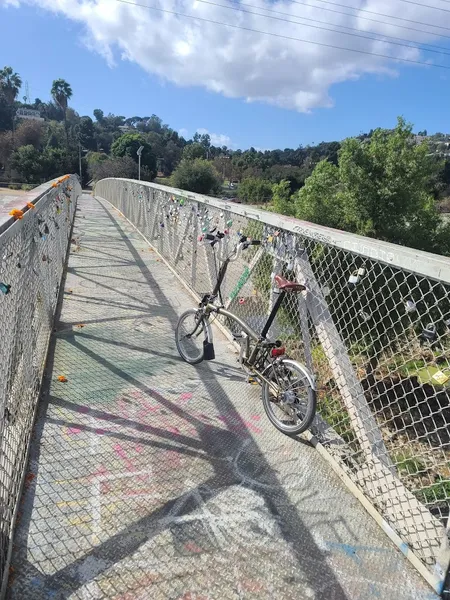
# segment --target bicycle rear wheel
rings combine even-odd
[[[265,375],[272,385],[264,382],[262,388],[262,394],[263,406],[270,421],[278,430],[287,435],[292,436],[297,435],[307,430],[313,421],[316,411],[316,393],[304,367],[297,362],[287,359],[282,359],[267,369]]]
[[[175,331],[175,339],[177,348],[181,357],[190,364],[197,364],[203,361],[204,357],[204,340],[207,340],[207,329],[202,315],[195,309],[190,309],[181,315],[178,321]]]

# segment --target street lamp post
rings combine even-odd
[[[139,160],[138,174],[139,182],[141,179],[141,157],[144,146],[140,146],[138,150],[137,151],[138,158]]]

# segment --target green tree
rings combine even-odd
[[[333,164],[325,160],[318,163],[311,176],[307,178],[305,184],[294,197],[296,208],[296,216],[301,219],[330,227],[337,228],[341,227],[343,223],[342,218],[342,210],[338,199],[339,185],[339,169]]]
[[[363,142],[353,139],[345,140],[339,155],[339,169],[341,189],[338,200],[343,204],[345,226],[352,231],[396,243],[418,247],[417,235],[422,227],[434,225],[433,232],[439,223],[433,195],[433,181],[441,166],[435,157],[429,155],[428,143],[418,145],[414,143],[411,125],[399,117],[397,126],[393,131],[376,129],[369,141]],[[430,235],[430,243],[426,249],[431,249],[434,244]]]
[[[245,179],[239,184],[237,194],[239,199],[246,203],[255,204],[260,204],[268,202],[272,199],[272,182],[254,177]]]
[[[17,146],[33,145],[35,148],[40,149],[43,143],[44,135],[44,125],[42,122],[30,120],[24,120],[19,123],[16,131],[15,138]]]
[[[203,194],[208,194],[219,193],[221,186],[221,179],[219,174],[211,163],[203,159],[198,158],[193,160],[189,160],[183,159],[178,166],[172,175],[172,184],[178,188]]]
[[[430,155],[428,143],[416,144],[412,132],[412,126],[399,117],[397,127],[393,130],[376,129],[367,139],[350,138],[344,141],[339,152],[338,167],[324,161],[320,162],[296,196],[297,216],[310,221],[391,242],[425,250],[440,252],[438,238],[441,239],[442,225],[436,206],[434,194],[437,176],[443,167],[435,156]]]
[[[8,163],[11,155],[14,149],[12,131],[0,131],[0,168],[6,169]]]
[[[64,115],[65,115],[68,106],[68,102],[72,95],[73,94],[72,89],[69,83],[63,79],[58,79],[53,81],[51,90],[51,94],[55,102],[60,108]]]
[[[30,144],[31,145],[22,146],[13,152],[10,161],[10,166],[16,179],[28,183],[38,183],[43,177],[45,170],[44,160],[41,152],[40,152]]]
[[[208,133],[204,133],[200,134],[199,132],[196,132],[193,137],[193,142],[202,145],[207,151],[211,146],[211,139],[209,134]]]
[[[65,131],[63,123],[53,120],[48,122],[45,132],[44,141],[46,147],[51,147],[55,148],[64,146],[65,142]]]
[[[22,81],[19,75],[9,66],[6,66],[0,70],[0,130],[12,129],[13,125],[15,102],[16,99],[22,84]]]
[[[118,177],[132,179],[136,179],[138,176],[138,166],[132,158],[128,156],[110,158],[106,157],[106,160],[92,160],[88,158],[88,170],[90,178],[96,181],[110,177]]]
[[[290,193],[290,181],[284,180],[279,183],[272,186],[272,194],[273,196],[272,205],[275,212],[290,216],[295,216],[296,210],[295,203]]]
[[[149,177],[152,178],[156,175],[156,157],[150,145],[146,141],[143,135],[139,134],[127,133],[115,140],[111,148],[111,154],[115,157],[123,157],[127,156],[133,159],[137,164],[138,160],[137,152],[140,146],[144,147],[141,158],[141,166],[148,168]]]
[[[104,153],[96,152],[89,152],[86,157],[87,159],[88,165],[89,165],[105,161],[109,159],[108,155]]]
[[[78,151],[75,149],[68,149],[63,146],[58,147],[47,147],[42,156],[42,179],[47,181],[63,174],[77,172],[78,168]]]
[[[183,159],[187,160],[204,159],[206,158],[206,150],[205,146],[198,142],[194,142],[189,144],[184,147],[183,152]]]
[[[67,146],[69,143],[68,133],[67,126],[67,112],[68,102],[72,95],[73,94],[72,89],[69,83],[63,79],[58,79],[53,81],[51,90],[51,94],[56,104],[60,109],[62,113],[65,125],[66,132],[66,136]]]
[[[180,161],[182,154],[182,150],[173,140],[169,140],[166,145],[163,152],[163,157],[164,161],[163,166],[164,173],[167,175],[171,173],[175,168]]]
[[[81,144],[85,149],[93,151],[97,149],[97,142],[96,144],[94,125],[92,119],[88,116],[84,116],[80,118],[79,127],[79,140]]]
[[[103,121],[104,117],[104,112],[100,109],[95,109],[93,112],[93,114],[97,122],[100,123]]]
[[[12,116],[11,109],[6,100],[6,99],[2,93],[0,93],[0,132],[5,131],[12,130]]]
[[[7,102],[10,106],[13,106],[22,85],[22,81],[20,76],[9,66],[5,66],[4,68],[0,70],[0,92],[4,95]]]

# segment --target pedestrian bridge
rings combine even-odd
[[[10,599],[211,600],[215,599],[432,600],[444,593],[449,558],[447,533],[450,476],[448,388],[450,260],[150,183],[113,179],[98,182],[94,194],[82,194],[76,176],[45,184],[17,203],[18,212],[0,226],[0,425],[0,554],[4,594]],[[226,322],[216,322],[216,360],[191,367],[179,358],[173,336],[177,319],[215,281],[215,251],[198,238],[213,227],[230,232],[222,243],[230,248],[239,230],[264,242],[232,265],[223,288],[223,302],[257,328],[275,300],[270,279],[278,272],[304,281],[308,291],[291,299],[271,331],[285,339],[290,353],[310,366],[318,378],[319,412],[311,432],[294,440],[275,431],[263,413],[259,388],[248,383],[237,362],[238,353]]]

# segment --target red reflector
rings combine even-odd
[[[279,347],[281,348],[273,348],[271,352],[271,356],[274,357],[281,356],[285,354],[285,348],[283,347]]]

